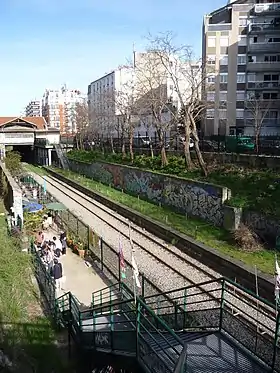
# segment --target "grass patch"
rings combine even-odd
[[[32,264],[30,256],[21,252],[17,241],[8,235],[3,202],[0,200],[0,240],[1,244],[0,253],[0,339],[1,349],[11,362],[13,366],[11,371],[29,373],[33,372],[48,373],[52,371],[57,372],[69,372],[69,367],[66,360],[65,364],[62,360],[56,344],[56,335],[50,320],[44,315],[39,300],[39,294],[37,289],[33,284],[31,279],[32,271]],[[0,362],[0,370],[9,371],[2,367]]]
[[[47,174],[46,170],[39,166],[35,166],[31,164],[24,163],[23,169],[28,172],[33,172],[41,176],[43,176]]]
[[[232,198],[227,203],[232,206],[246,208],[275,216],[280,218],[280,205],[278,202],[280,199],[280,172],[264,169],[266,170],[254,169],[231,164],[223,165],[216,164],[214,163],[208,164],[209,173],[207,177],[203,177],[198,167],[190,171],[186,171],[184,158],[180,156],[168,156],[169,164],[163,168],[161,165],[161,160],[160,156],[152,158],[145,155],[136,155],[132,166],[151,171],[156,171],[162,173],[224,186],[232,189]],[[81,151],[73,150],[68,153],[69,159],[91,163],[95,161],[100,160],[122,164],[131,165],[129,157],[124,158],[119,154],[105,154],[88,151]]]
[[[166,207],[161,207],[134,197],[90,179],[73,172],[54,168],[54,171],[86,187],[98,192],[108,198],[141,213],[146,216],[172,227],[178,231],[196,239],[196,240],[216,249],[225,254],[236,259],[238,259],[251,266],[255,266],[264,273],[274,274],[274,251],[264,250],[252,253],[243,252],[233,243],[233,239],[231,234],[223,229],[215,227],[211,225],[196,219],[186,217],[173,211]]]

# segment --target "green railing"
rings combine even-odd
[[[230,336],[241,344],[248,350],[266,363],[267,365],[272,366],[280,370],[279,345],[279,312],[275,317],[275,312],[274,305],[250,292],[233,282],[224,278],[218,279],[167,292],[162,297],[156,296],[150,296],[145,298],[146,304],[154,310],[156,314],[175,330],[184,330],[188,331],[197,330],[217,330]]]
[[[33,263],[35,276],[39,285],[40,289],[46,300],[46,305],[48,306],[49,310],[53,316],[55,316],[56,308],[56,289],[54,280],[51,276],[46,267],[42,261],[36,249],[36,247],[32,238],[30,245],[30,251],[32,255],[32,259]]]
[[[176,368],[182,352],[184,348],[184,344],[174,331],[171,330],[169,326],[154,313],[139,297],[137,300],[137,357],[139,362],[145,370],[151,371],[158,371],[173,372]]]
[[[173,372],[178,365],[178,362],[184,347],[183,343],[173,330],[163,321],[137,296],[136,305],[134,299],[117,302],[111,301],[109,309],[107,304],[99,307],[99,309],[92,308],[91,310],[83,311],[79,310],[78,304],[70,292],[57,299],[57,310],[61,315],[61,319],[65,318],[65,323],[71,321],[72,333],[75,339],[79,341],[85,349],[91,348],[112,351],[130,353],[136,356],[142,367],[151,370],[156,367],[160,367],[169,372]]]
[[[164,293],[140,273],[141,288],[137,295],[144,299],[150,309],[154,311],[158,318],[151,317],[148,321],[159,331],[160,325],[154,324],[160,318],[173,329],[198,330],[219,330],[226,333],[242,344],[250,351],[274,369],[280,372],[279,341],[279,312],[275,315],[275,306],[238,285],[230,280],[221,278],[195,286],[191,286]],[[92,238],[93,233],[90,227],[83,223],[69,211],[60,213],[61,222],[75,237],[86,240],[89,250],[93,255],[96,264],[114,285],[109,290],[104,289],[93,295],[93,304],[97,307],[99,302],[104,306],[106,301],[116,301],[120,295],[124,299],[129,299],[133,291],[133,273],[130,263],[126,262],[126,279],[121,282],[121,276],[119,254],[102,239],[98,237]],[[36,276],[51,304],[53,304],[54,292],[51,280],[45,273],[45,268],[39,268]],[[72,300],[74,310],[78,313],[79,304]],[[49,286],[53,290],[46,290]]]

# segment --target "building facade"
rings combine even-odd
[[[26,106],[25,113],[26,117],[38,117],[42,116],[41,103],[41,101],[37,100],[32,100],[34,101],[30,101],[28,105]]]
[[[84,101],[85,97],[79,90],[69,90],[64,85],[61,89],[55,90],[46,90],[43,96],[42,103],[42,114],[46,120],[48,127],[53,128],[59,129],[62,134],[72,134],[76,133],[77,129],[77,124],[74,119],[73,115],[73,111],[75,107],[75,104]]]
[[[230,2],[224,7],[214,11],[210,14],[205,16],[203,26],[202,55],[206,77],[203,87],[203,96],[207,102],[206,111],[203,126],[205,135],[220,134],[236,134],[254,135],[257,129],[263,134],[270,135],[280,135],[280,1],[250,0],[239,0]]]
[[[117,136],[120,132],[121,121],[123,115],[122,106],[129,105],[128,100],[134,100],[135,114],[131,116],[135,123],[135,135],[145,136],[146,134],[153,135],[155,131],[151,110],[147,109],[147,104],[148,100],[161,102],[163,109],[162,115],[163,127],[169,128],[167,132],[171,131],[168,124],[172,121],[172,115],[168,109],[168,102],[172,103],[176,110],[180,110],[180,103],[178,99],[178,95],[170,75],[167,70],[160,61],[160,59],[154,52],[149,52],[139,53],[135,52],[133,66],[120,68],[115,70],[99,79],[89,84],[88,92],[89,121],[91,128],[95,129],[97,133],[101,133],[108,136]],[[183,76],[181,80],[179,76],[179,85],[185,88],[187,84]],[[201,68],[195,65],[190,65],[191,68]],[[184,91],[182,87],[181,93]]]

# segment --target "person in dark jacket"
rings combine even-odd
[[[62,264],[55,258],[54,261],[54,265],[52,270],[52,274],[54,278],[56,284],[56,288],[57,290],[61,290],[61,285],[63,274]]]
[[[62,231],[64,232],[61,232],[60,236],[60,240],[62,245],[62,255],[65,255],[66,253],[67,246],[66,239],[66,232]]]

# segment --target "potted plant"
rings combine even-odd
[[[84,258],[85,254],[85,247],[84,243],[80,242],[77,244],[77,247],[78,253],[81,258]]]
[[[73,238],[71,236],[72,235],[67,236],[66,240],[67,246],[67,247],[72,248],[73,244]]]

